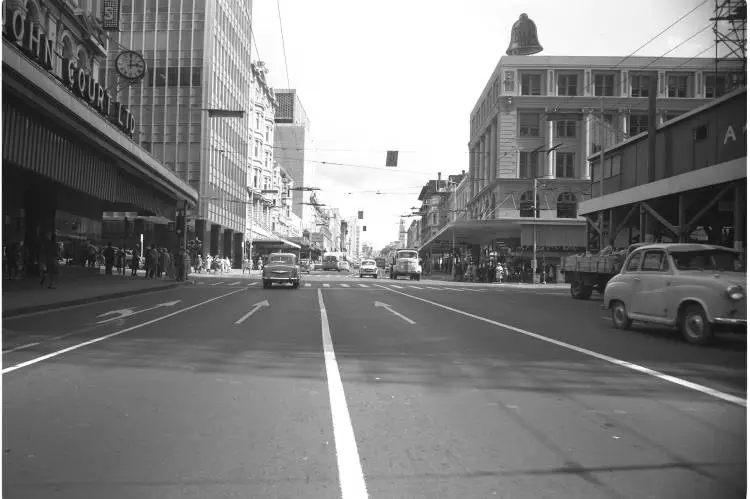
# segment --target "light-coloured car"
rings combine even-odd
[[[639,247],[628,256],[620,272],[607,283],[604,293],[603,308],[611,310],[613,325],[620,329],[628,329],[634,320],[677,327],[687,342],[695,344],[705,344],[710,342],[716,332],[732,331],[746,334],[747,318],[746,288],[747,275],[740,252],[724,247],[701,244],[674,243],[670,244],[656,244]]]
[[[373,260],[362,260],[359,270],[359,277],[361,278],[365,276],[371,276],[374,278],[378,278],[379,274],[378,268],[376,262]]]
[[[274,253],[268,256],[268,263],[263,267],[262,276],[263,288],[270,288],[274,283],[281,284],[291,284],[294,289],[298,288],[300,283],[300,271],[295,254],[289,253]]]
[[[350,270],[350,265],[348,261],[344,260],[339,260],[338,262],[338,266],[337,270],[340,272],[342,271],[349,272]]]

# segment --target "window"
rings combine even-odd
[[[559,138],[576,138],[576,121],[570,120],[563,120],[561,121],[556,121],[556,136]]]
[[[506,71],[504,78],[504,91],[507,93],[514,93],[515,76],[513,71]]]
[[[542,80],[541,75],[537,74],[527,74],[521,76],[522,83],[521,95],[542,95]]]
[[[260,124],[261,114],[260,112],[256,112],[255,115],[255,128],[256,130],[260,130]]]
[[[437,225],[438,221],[438,217],[437,213],[433,213],[432,216],[432,225]]]
[[[696,142],[704,140],[708,137],[708,126],[704,124],[699,126],[694,129],[694,138]]]
[[[628,261],[626,268],[627,271],[639,271],[641,261],[643,256],[643,252],[637,252],[632,255]]]
[[[197,86],[201,86],[202,68],[200,67],[193,67],[192,70],[192,86],[197,87]]]
[[[594,115],[591,131],[592,132],[591,147],[591,153],[595,153],[602,150],[602,142],[605,148],[610,146],[615,143],[616,128],[613,115],[605,113],[603,127],[600,118]]]
[[[715,75],[707,75],[705,81],[705,98],[716,98],[722,96],[726,91],[726,79],[724,75],[719,75],[717,79]]]
[[[558,96],[574,96],[578,94],[578,75],[570,75],[562,74],[558,76]]]
[[[521,196],[520,205],[520,217],[534,217],[534,210],[533,191],[527,191]],[[539,198],[537,195],[536,210],[536,217],[539,218],[540,208]]]
[[[271,128],[272,127],[268,126],[266,128],[266,133],[265,138],[266,142],[270,142]]]
[[[563,192],[558,196],[557,203],[557,218],[576,218],[577,214],[577,200],[574,194],[569,192]]]
[[[611,74],[598,74],[594,76],[595,85],[594,86],[594,96],[614,96],[615,75]]]
[[[668,97],[677,98],[684,98],[688,97],[688,76],[684,75],[669,75],[668,78]]]
[[[533,178],[537,176],[538,170],[538,152],[525,151],[521,151],[519,161],[519,178]]]
[[[257,139],[254,143],[254,156],[255,158],[259,158],[260,147],[260,143]]]
[[[644,271],[668,271],[668,265],[666,255],[661,251],[656,251],[652,250],[650,251],[646,251],[643,260],[641,270]]]
[[[556,158],[556,178],[574,178],[575,172],[574,157],[574,153],[570,152],[557,152],[555,156]]]
[[[539,113],[520,113],[519,122],[520,122],[519,135],[521,137],[540,137],[540,120]]]
[[[643,74],[635,74],[631,76],[631,97],[649,97],[649,83],[651,76]]]
[[[629,130],[629,134],[631,137],[648,130],[648,115],[637,115],[635,114],[630,116]]]

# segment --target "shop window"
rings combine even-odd
[[[569,192],[562,192],[557,199],[557,218],[576,218],[577,214],[577,200],[574,194]]]

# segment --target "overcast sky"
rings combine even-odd
[[[700,8],[637,53],[641,56],[660,56],[705,27],[704,31],[669,54],[673,57],[692,57],[715,44],[709,24],[714,2],[699,0],[502,0],[382,0],[375,2],[344,0],[280,0],[281,28],[276,0],[254,0],[253,11],[255,37],[254,58],[267,62],[269,83],[276,88],[296,88],[311,123],[311,131],[317,151],[309,158],[348,166],[316,164],[316,187],[322,188],[318,198],[330,207],[338,207],[346,217],[364,209],[366,230],[362,237],[377,249],[398,238],[399,217],[417,205],[420,188],[427,180],[468,170],[469,115],[500,58],[509,46],[511,26],[524,11],[536,24],[543,55],[626,56],[700,3]],[[398,168],[385,168],[386,150],[399,150]],[[701,57],[712,57],[714,50],[709,49]],[[286,51],[286,68],[282,40],[282,28]]]

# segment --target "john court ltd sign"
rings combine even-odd
[[[29,57],[64,83],[77,96],[88,103],[115,125],[132,138],[135,131],[135,120],[127,107],[118,102],[113,100],[111,94],[96,80],[92,74],[86,71],[71,59],[62,58],[62,74],[57,74],[56,65],[53,61],[58,57],[53,50],[53,43],[40,28],[27,19],[23,11],[16,9],[12,9],[6,23],[3,36],[21,48]]]

